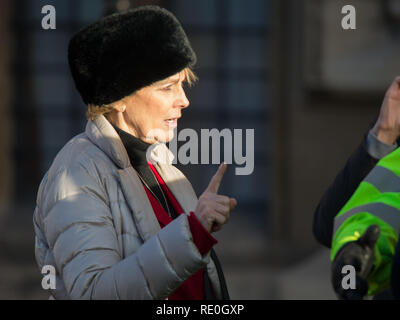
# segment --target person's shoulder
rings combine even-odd
[[[42,184],[53,185],[56,183],[64,186],[69,185],[65,182],[69,181],[89,179],[100,183],[102,179],[101,175],[105,175],[112,171],[114,166],[113,163],[104,152],[89,139],[85,133],[81,133],[70,140],[63,146],[54,159],[50,167],[42,180]]]
[[[86,188],[96,190],[100,193],[104,190],[103,181],[103,176],[112,172],[113,164],[103,151],[90,141],[84,133],[82,133],[72,138],[59,152],[43,178],[39,188],[37,200],[37,205],[46,206],[59,200],[81,192]]]
[[[67,170],[71,171],[75,171],[79,168],[85,170],[89,169],[95,165],[103,167],[112,166],[112,161],[108,157],[104,151],[103,151],[90,140],[85,133],[81,133],[68,141],[56,156],[49,170],[49,175],[50,177],[57,174],[58,172]]]

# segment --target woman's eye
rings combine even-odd
[[[167,91],[171,90],[172,86],[165,86],[167,87],[163,87],[162,90]]]

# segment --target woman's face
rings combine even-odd
[[[123,99],[126,107],[125,111],[121,113],[122,121],[126,123],[119,127],[123,130],[127,131],[135,136],[148,143],[154,143],[157,141],[168,142],[173,138],[174,130],[177,126],[178,120],[182,115],[182,109],[189,106],[189,102],[182,87],[185,80],[185,70],[170,77],[143,88],[134,93],[134,94]]]

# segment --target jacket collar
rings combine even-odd
[[[108,120],[102,115],[101,115],[92,120],[88,120],[86,127],[85,132],[91,142],[93,143],[107,155],[119,168],[124,169],[130,166],[130,162],[129,157],[125,148],[120,138],[115,130]]]
[[[87,121],[85,132],[91,142],[93,143],[109,156],[108,157],[120,168],[124,169],[131,166],[130,160],[127,152],[123,144],[119,135],[109,121],[102,115],[101,115],[92,120]],[[149,160],[154,165],[158,163],[170,165],[174,158],[173,154],[164,143],[156,143],[149,148],[148,152],[150,153]]]

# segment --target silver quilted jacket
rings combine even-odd
[[[165,299],[187,279],[201,268],[207,267],[212,287],[216,298],[221,299],[221,289],[215,265],[209,254],[202,256],[193,241],[186,214],[181,215],[161,230],[139,177],[131,165],[126,151],[117,133],[105,117],[101,116],[92,121],[88,121],[85,132],[71,139],[58,154],[40,184],[33,220],[35,233],[35,257],[40,270],[46,265],[54,266],[56,270],[56,288],[50,292],[55,299]],[[152,162],[186,213],[196,209],[197,198],[190,183],[181,172],[165,160],[169,156],[167,147],[160,143],[152,152]]]

